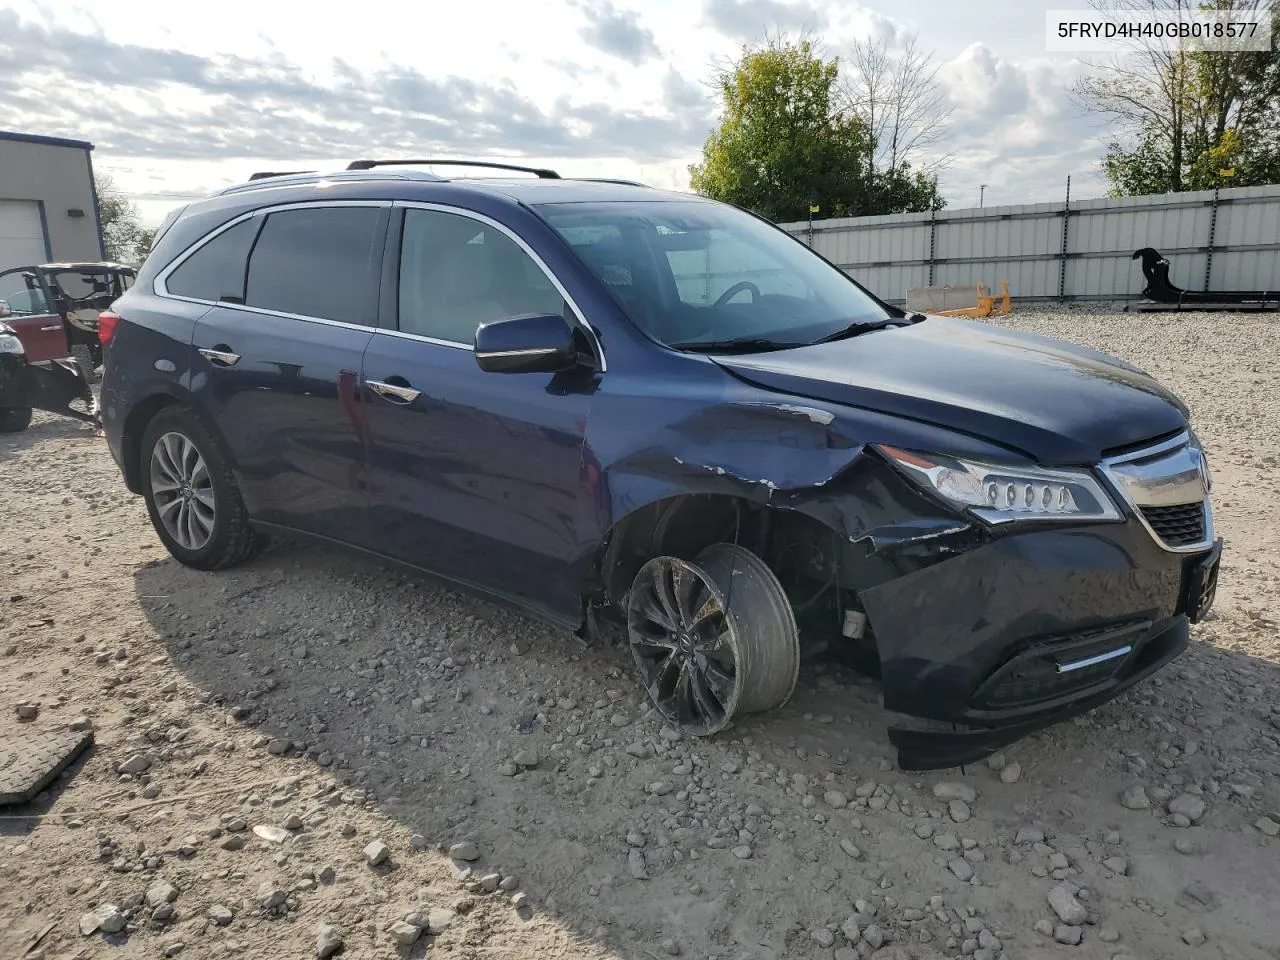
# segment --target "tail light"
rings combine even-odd
[[[121,319],[119,315],[109,311],[104,311],[99,314],[98,321],[98,337],[100,342],[104,347],[110,342]]]

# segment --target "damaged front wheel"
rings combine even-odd
[[[644,687],[662,715],[686,734],[711,735],[727,726],[735,716],[773,709],[785,703],[794,689],[799,663],[798,633],[792,608],[777,578],[759,557],[736,544],[720,543],[703,550],[692,563],[670,555],[654,558],[640,570],[629,593],[627,614],[629,641]]]

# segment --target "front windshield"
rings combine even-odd
[[[888,318],[884,309],[837,269],[773,227],[731,206],[701,201],[622,201],[618,202],[543,204],[537,209],[608,288],[634,323],[659,342],[678,347],[751,341],[763,349],[810,344],[852,326],[881,324]]]

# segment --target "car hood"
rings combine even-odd
[[[1187,410],[1178,399],[1142,371],[1105,354],[1049,338],[958,318],[931,317],[909,326],[888,328],[825,344],[768,353],[714,357],[716,364],[747,381],[773,391],[853,406],[927,422],[1017,448],[1044,464],[1094,463],[1109,449],[1132,445],[1187,427]]]

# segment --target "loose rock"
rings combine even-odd
[[[1083,930],[1078,926],[1062,924],[1054,928],[1054,939],[1058,942],[1067,945],[1076,945],[1080,944],[1083,938]]]
[[[1088,915],[1087,911],[1072,892],[1065,885],[1059,884],[1050,891],[1047,898],[1049,904],[1062,923],[1075,926],[1084,923]]]
[[[958,800],[971,804],[976,798],[976,793],[975,789],[966,784],[957,782],[944,782],[935,785],[933,789],[934,796],[939,799],[947,801]]]
[[[516,753],[513,759],[516,765],[524,769],[529,769],[536,768],[539,763],[539,758],[537,753],[532,750],[525,749]]]
[[[289,839],[290,832],[281,827],[273,825],[260,824],[253,827],[253,833],[260,838],[269,842],[276,843],[282,843]]]
[[[318,960],[324,960],[335,955],[343,947],[343,940],[337,928],[328,924],[319,924],[316,929],[315,954]]]
[[[1125,791],[1121,796],[1120,801],[1121,805],[1128,809],[1134,810],[1149,809],[1151,804],[1143,785],[1137,785]]]
[[[962,881],[967,882],[973,877],[974,873],[973,869],[967,860],[960,858],[956,858],[949,861],[948,866],[953,875]]]
[[[374,840],[367,845],[362,851],[367,863],[372,867],[376,867],[382,864],[388,860],[390,855],[390,850],[388,846],[380,840]]]
[[[462,861],[471,862],[479,859],[479,851],[475,843],[471,841],[464,841],[453,844],[449,849],[449,855],[452,859]]]
[[[1190,793],[1182,793],[1168,803],[1167,809],[1171,816],[1183,816],[1191,823],[1195,823],[1204,815],[1206,808],[1205,802],[1202,798]]]
[[[136,775],[146,771],[152,765],[151,761],[146,755],[139,753],[131,756],[117,767],[118,772],[125,774]]]
[[[157,879],[148,888],[145,894],[145,902],[153,908],[163,903],[172,903],[178,896],[179,891],[173,885],[162,879]]]
[[[391,924],[389,931],[394,941],[400,945],[409,945],[415,943],[421,935],[421,928],[403,920],[397,920]]]

